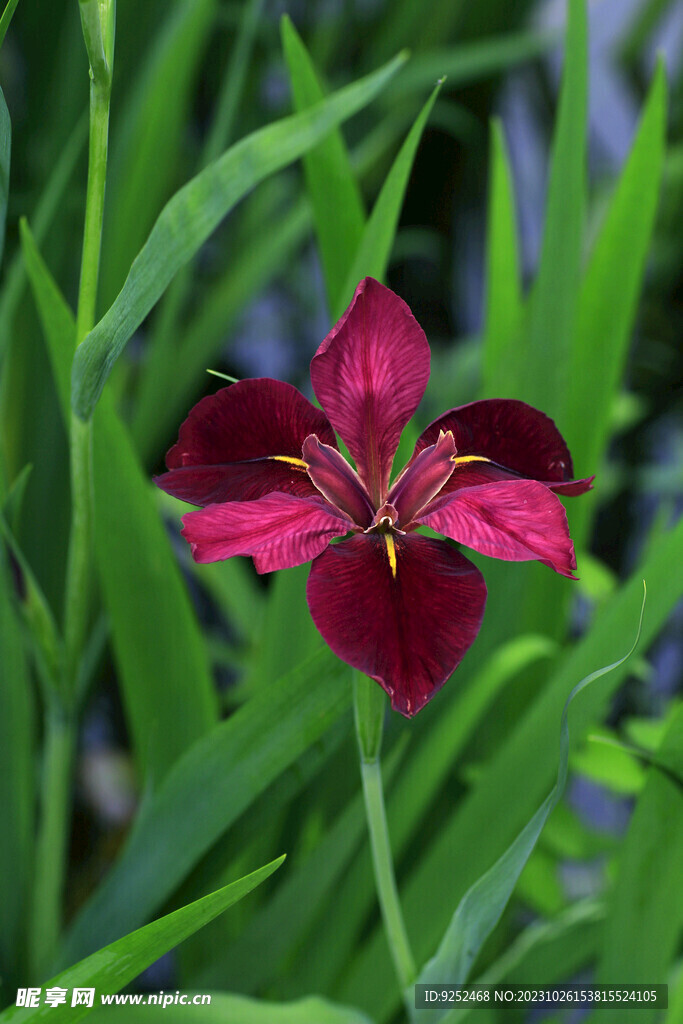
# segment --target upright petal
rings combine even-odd
[[[511,479],[515,476],[539,480],[556,492],[571,495],[581,494],[590,489],[593,478],[572,481],[573,470],[572,459],[566,444],[553,421],[543,413],[521,401],[506,399],[487,399],[449,410],[429,425],[417,441],[413,459],[426,447],[436,442],[441,431],[452,431],[459,459],[443,493],[499,480]],[[474,461],[463,461],[473,456]],[[483,458],[490,461],[476,461]]]
[[[429,375],[430,353],[426,338],[406,304],[390,290],[371,278],[365,278],[359,285],[350,306],[321,345],[311,363],[311,378],[316,395],[335,429],[345,442],[376,507],[381,505],[386,497],[392,462],[403,429],[415,411],[424,393]]]
[[[344,661],[376,680],[389,694],[393,708],[409,718],[417,713],[448,679],[476,637],[481,625],[487,590],[480,572],[461,554],[444,542],[415,535],[394,537],[391,552],[381,534],[356,536],[328,548],[313,563],[307,587],[308,604],[315,624],[329,646]]]
[[[223,560],[238,555],[252,556],[258,573],[265,573],[302,564],[319,555],[333,537],[342,536],[354,527],[349,519],[334,509],[322,498],[301,498],[285,493],[270,493],[254,501],[216,504],[184,515],[182,535],[189,542],[194,560],[201,563]]]
[[[454,471],[455,448],[452,433],[441,433],[436,443],[422,450],[403,472],[393,485],[389,493],[389,500],[396,506],[400,519],[400,524],[404,529],[428,502],[439,493]]]
[[[323,412],[317,409],[292,385],[268,378],[243,380],[201,400],[192,410],[180,429],[178,442],[169,450],[166,460],[169,471],[154,480],[161,488],[181,499],[202,506],[218,502],[254,500],[271,491],[283,491],[301,496],[316,494],[302,459],[302,445],[307,436],[314,432],[326,444],[336,446],[335,435]]]
[[[577,565],[568,529],[566,513],[559,499],[542,483],[529,480],[515,480],[459,489],[449,495],[439,496],[418,516],[417,521],[486,555],[505,560],[539,560],[563,575],[573,578],[572,571]]]
[[[357,474],[337,449],[321,443],[314,434],[304,440],[303,457],[307,467],[307,473],[317,488],[330,502],[350,516],[356,523],[364,528],[371,523],[374,512],[366,490]]]

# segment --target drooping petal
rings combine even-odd
[[[268,378],[243,380],[202,399],[192,410],[180,429],[178,442],[169,450],[166,460],[169,471],[154,479],[161,488],[181,499],[202,506],[218,502],[254,500],[272,491],[282,491],[301,496],[316,494],[302,459],[302,445],[307,436],[314,432],[325,444],[336,445],[334,433],[323,412],[317,409],[292,385]]]
[[[311,362],[311,376],[314,390],[331,423],[344,441],[376,507],[385,501],[393,458],[403,429],[415,411],[424,393],[429,375],[430,353],[426,337],[403,300],[372,278],[365,278],[358,286],[350,306],[323,342]]]
[[[187,513],[183,518],[182,534],[190,544],[193,558],[200,563],[222,560],[238,555],[252,555],[257,572],[264,573],[305,563],[320,554],[332,538],[342,536],[354,527],[349,519],[320,497],[301,498],[285,493],[270,493],[257,500],[242,502],[228,502],[209,506],[201,510]]]
[[[376,680],[390,696],[393,708],[409,718],[417,713],[448,679],[477,635],[480,627],[486,598],[486,587],[482,575],[465,557],[445,543],[414,534],[403,537],[393,537],[393,562],[383,534],[358,535],[329,547],[313,563],[308,582],[307,597],[313,620],[326,642],[340,658]]]
[[[315,435],[310,435],[303,443],[303,458],[307,465],[307,473],[317,488],[330,502],[349,515],[356,523],[364,528],[368,526],[372,520],[374,511],[366,490],[357,474],[337,449],[321,443]]]
[[[569,534],[565,510],[558,498],[542,483],[529,480],[515,480],[462,489],[435,498],[416,520],[421,523],[486,555],[505,560],[539,560],[563,575],[573,578],[572,570],[576,568],[574,549]]]
[[[440,435],[436,443],[422,450],[396,481],[389,492],[389,499],[397,509],[401,526],[406,527],[420,510],[438,493],[454,471],[454,463],[455,447],[452,433],[448,432]]]
[[[572,460],[566,444],[553,421],[543,413],[521,401],[506,399],[487,399],[449,410],[430,424],[417,441],[413,457],[438,439],[440,431],[452,430],[459,460],[471,457],[487,459],[491,461],[456,462],[454,472],[445,486],[443,493],[517,476],[541,481],[558,493],[577,495],[590,489],[593,478],[572,481],[573,469]]]

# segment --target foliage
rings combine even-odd
[[[458,964],[458,978],[553,983],[583,975],[603,981],[660,982],[681,976],[683,822],[680,701],[650,686],[681,588],[683,529],[671,522],[676,466],[651,464],[642,437],[677,438],[654,366],[664,365],[680,241],[668,215],[681,197],[681,78],[669,81],[661,59],[643,82],[639,38],[659,25],[665,3],[650,0],[616,52],[639,92],[641,113],[628,158],[610,180],[588,179],[588,31],[586,0],[569,0],[563,73],[553,127],[543,234],[533,280],[527,280],[512,140],[494,111],[497,86],[519,68],[538,84],[557,36],[528,29],[528,2],[430,0],[428,18],[412,3],[302,6],[280,24],[262,1],[154,0],[85,0],[70,2],[33,5],[7,0],[0,28],[0,798],[0,1021],[44,1016],[12,1006],[19,986],[96,984],[103,993],[151,987],[213,992],[212,1008],[173,1007],[174,1019],[329,1024],[391,1024],[403,1011],[377,907],[352,730],[350,673],[329,652],[309,620],[300,568],[261,581],[244,560],[196,566],[177,542],[180,505],[150,483],[193,400],[216,387],[205,369],[304,380],[306,363],[366,273],[412,289],[428,275],[423,310],[433,326],[436,371],[406,446],[438,409],[493,395],[526,400],[553,416],[570,444],[578,476],[597,474],[596,491],[568,511],[582,581],[574,587],[535,564],[486,565],[489,601],[481,637],[442,693],[411,722],[385,721],[383,776],[398,890],[416,963]],[[443,318],[429,316],[430,296],[449,294],[461,244],[450,228],[483,193],[452,188],[465,165],[487,182],[484,316],[475,338],[443,341]],[[649,592],[638,656],[582,692],[570,711],[569,795],[531,819],[554,785],[561,709],[577,681],[622,656],[636,630],[643,577]],[[631,811],[624,835],[609,835],[577,809],[576,790],[600,785]],[[249,324],[269,303],[278,309],[279,348],[249,351]],[[135,977],[174,948],[168,983]],[[477,909],[476,946],[464,943],[457,905]],[[645,496],[660,515],[629,518],[620,545],[615,524]],[[487,919],[476,897],[494,878],[497,903]],[[574,870],[592,879],[582,900],[564,883]],[[110,819],[127,795],[135,805],[127,818]],[[139,1012],[97,1008],[92,1019]],[[665,149],[669,91],[673,146]],[[294,307],[299,344],[286,338]],[[134,793],[111,768],[123,763]],[[69,1007],[43,1013],[75,1020]],[[277,95],[287,79],[292,102]]]

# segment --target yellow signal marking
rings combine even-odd
[[[455,465],[461,465],[473,462],[482,462],[491,463],[492,460],[485,457],[477,456],[469,456],[457,457],[457,456],[452,459]]]
[[[306,471],[308,467],[307,463],[303,460],[284,456],[273,456],[267,457],[271,460],[284,462]]]
[[[383,533],[382,535],[385,541],[387,549],[389,561],[393,578],[396,578],[397,572],[397,563],[394,538],[391,533]]]

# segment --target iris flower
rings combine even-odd
[[[312,618],[325,641],[339,658],[376,680],[389,695],[393,708],[409,718],[419,711],[451,675],[479,632],[487,593],[481,572],[453,545],[418,533],[423,526],[486,555],[507,560],[538,560],[570,579],[576,563],[564,509],[556,494],[573,495],[589,490],[592,480],[572,480],[572,460],[563,439],[550,418],[521,401],[498,399],[478,401],[445,412],[421,433],[410,461],[392,481],[392,465],[401,434],[424,394],[430,371],[430,349],[424,333],[401,298],[370,277],[360,282],[350,306],[322,343],[311,363],[312,386],[323,410],[314,407],[294,386],[268,378],[243,380],[200,400],[181,427],[178,441],[167,454],[168,471],[155,480],[166,492],[202,508],[184,515],[182,532],[197,562],[206,563],[241,555],[251,556],[260,574],[312,561],[306,594]],[[356,468],[339,453],[335,431],[344,442]]]

